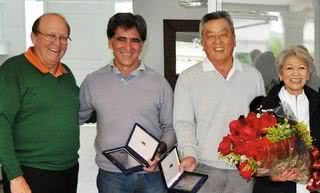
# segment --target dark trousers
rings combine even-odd
[[[277,182],[271,181],[269,177],[256,177],[255,183],[254,184],[253,193],[296,193],[296,183],[287,181],[288,182]]]
[[[78,176],[79,166],[77,163],[76,165],[69,169],[61,171],[56,171],[46,170],[22,166],[23,176],[26,180],[31,189],[32,193],[76,193],[77,191]],[[9,182],[5,182],[4,187],[5,185],[5,193],[10,193],[9,189],[10,185]]]

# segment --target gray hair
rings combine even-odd
[[[209,13],[203,16],[200,23],[199,29],[200,39],[202,39],[203,28],[206,23],[212,20],[223,19],[224,19],[228,22],[230,27],[233,34],[235,34],[235,31],[233,21],[230,15],[227,11],[221,10],[223,11],[218,11]]]
[[[276,61],[278,73],[280,73],[282,69],[287,58],[291,56],[294,56],[302,60],[306,63],[308,67],[308,71],[311,72],[311,67],[313,64],[313,59],[308,50],[304,49],[299,46],[291,46],[281,52]]]

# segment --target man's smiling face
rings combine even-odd
[[[225,63],[232,60],[233,51],[236,44],[235,41],[235,35],[233,31],[232,30],[230,25],[226,19],[217,19],[215,20],[211,20],[204,24],[202,34],[202,42],[203,48],[208,58],[213,64],[217,65]]]

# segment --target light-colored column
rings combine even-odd
[[[320,75],[320,1],[318,0],[313,0],[314,14],[314,31],[315,35],[314,44],[314,54],[315,64],[318,76]]]
[[[4,21],[3,23],[4,14],[3,7],[5,2],[2,0],[0,0],[0,57],[5,56],[8,54],[8,47],[7,42],[4,38],[4,32],[3,34],[4,26]]]
[[[208,0],[208,13],[211,12],[217,11],[218,10],[222,10],[222,0]]]
[[[25,12],[24,1],[18,0],[0,0],[1,12],[0,21],[1,19],[1,36],[0,49],[0,53],[5,53],[2,55],[0,55],[0,65],[9,57],[22,53],[26,50],[25,31]]]
[[[305,21],[305,16],[303,12],[282,12],[281,14],[283,22],[284,32],[284,43],[285,47],[287,47],[291,45],[294,45],[303,44],[303,33]]]

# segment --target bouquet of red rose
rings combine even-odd
[[[296,182],[306,183],[310,176],[309,165],[310,167],[309,151],[312,141],[311,137],[306,125],[283,117],[276,117],[274,113],[268,112],[261,112],[259,113],[251,112],[246,117],[241,115],[239,119],[231,121],[229,125],[230,130],[230,134],[224,137],[220,143],[218,149],[222,158],[226,159],[226,162],[237,167],[240,173],[240,175],[249,180],[253,176],[260,176],[277,175],[284,171],[287,168],[297,168],[299,175]]]

